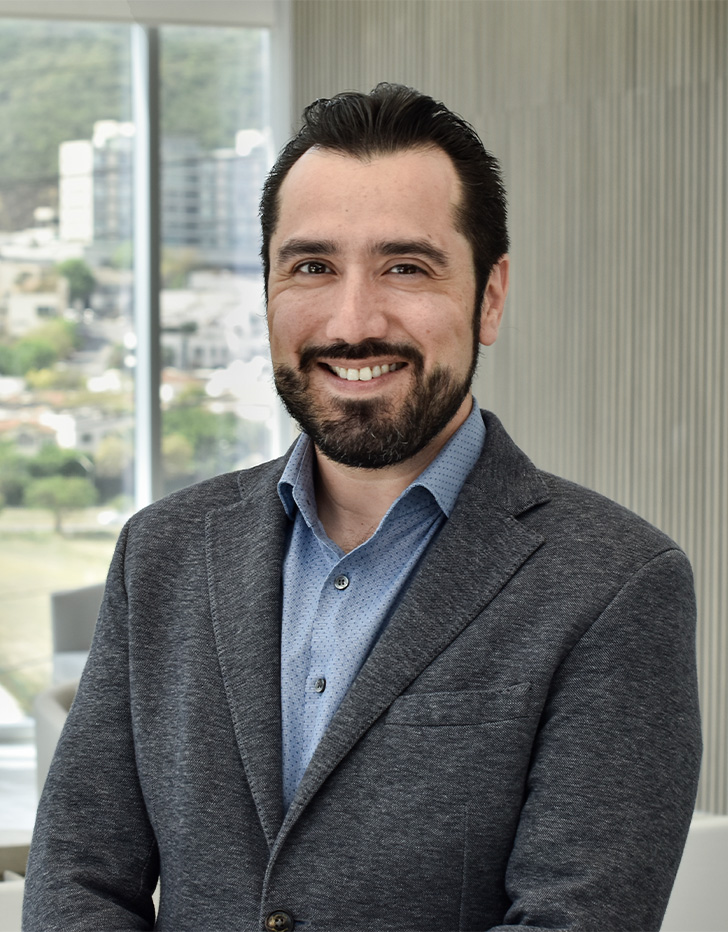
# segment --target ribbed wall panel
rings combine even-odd
[[[721,2],[530,0],[293,0],[295,103],[298,111],[312,99],[346,89],[368,89],[380,80],[403,81],[434,95],[469,118],[504,164],[509,193],[513,247],[512,289],[499,342],[484,354],[475,390],[480,401],[500,414],[509,430],[539,465],[606,493],[666,530],[686,549],[694,564],[699,602],[698,646],[706,747],[699,807],[728,813],[728,408],[726,311],[728,230],[728,4]]]

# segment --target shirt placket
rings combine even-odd
[[[340,637],[340,628],[346,618],[349,596],[352,592],[352,570],[349,558],[343,557],[332,569],[322,588],[312,631],[309,668],[306,685],[306,708],[311,713],[309,719],[312,723],[312,747],[317,744],[341,699],[341,659],[337,647]]]

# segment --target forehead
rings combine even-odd
[[[420,233],[429,228],[437,227],[440,233],[456,233],[456,212],[461,196],[460,180],[449,156],[439,148],[419,148],[361,158],[327,149],[311,148],[293,165],[282,183],[278,197],[278,222],[273,237],[303,234],[304,230],[322,225],[346,227],[351,230],[353,225],[370,221],[402,227],[401,232]]]

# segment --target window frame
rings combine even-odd
[[[135,507],[140,508],[162,496],[160,377],[161,367],[159,276],[160,230],[159,90],[159,27],[173,25],[198,25],[208,27],[268,28],[270,32],[270,75],[268,108],[275,149],[279,150],[289,136],[291,124],[291,0],[209,0],[203,5],[185,0],[17,0],[0,0],[0,18],[129,23],[131,28],[133,117],[138,129],[135,135],[134,304],[137,366],[135,372]],[[284,431],[283,443],[291,439],[292,431]]]

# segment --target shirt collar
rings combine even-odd
[[[399,497],[398,502],[416,487],[427,488],[444,514],[449,517],[465,480],[479,458],[485,438],[486,430],[477,402],[474,398],[472,408],[468,417],[429,466],[423,471]],[[296,509],[300,511],[311,528],[318,525],[313,478],[313,466],[314,448],[310,438],[303,433],[296,443],[278,483],[278,494],[289,519],[294,520]]]
[[[419,486],[429,490],[446,516],[450,516],[465,480],[481,454],[485,438],[486,430],[477,401],[473,399],[472,409],[468,417],[429,466],[413,481],[408,490]]]

